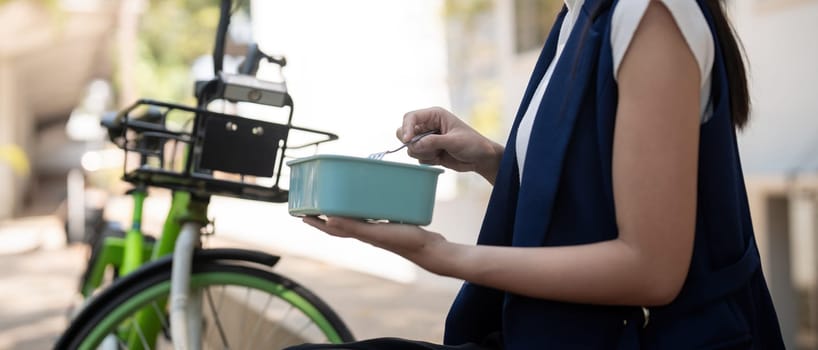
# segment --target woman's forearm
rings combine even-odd
[[[433,272],[466,280],[473,283],[531,297],[577,303],[616,305],[638,305],[649,306],[666,304],[672,301],[680,290],[687,272],[687,267],[677,268],[653,254],[645,253],[619,239],[596,243],[573,246],[530,248],[462,245],[441,240],[427,248],[430,255],[420,264]]]

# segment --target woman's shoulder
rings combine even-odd
[[[651,2],[663,5],[669,11],[697,61],[700,70],[702,83],[706,82],[712,68],[715,50],[712,32],[705,16],[697,1],[693,0],[620,0],[614,7],[611,20],[611,43],[615,76],[636,31]]]

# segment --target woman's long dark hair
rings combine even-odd
[[[739,129],[746,125],[749,118],[750,101],[746,71],[742,48],[733,28],[729,22],[725,14],[722,1],[718,0],[706,0],[704,3],[713,17],[715,31],[720,44],[726,70],[728,81],[732,119],[734,126]]]
[[[706,9],[711,15],[714,22],[714,27],[724,60],[728,80],[730,105],[733,125],[739,129],[746,125],[749,117],[750,101],[748,89],[747,77],[742,48],[733,28],[728,20],[723,7],[723,0],[703,0]],[[592,11],[591,18],[595,18],[604,10],[611,6],[612,0],[600,1]]]

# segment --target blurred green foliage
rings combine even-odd
[[[145,12],[141,16],[138,42],[137,79],[138,91],[141,96],[157,99],[185,103],[192,103],[193,80],[191,74],[191,66],[195,59],[203,55],[211,55],[215,31],[219,17],[219,0],[151,0]]]
[[[519,53],[530,51],[539,51],[548,35],[551,30],[552,25],[558,13],[564,6],[564,1],[560,0],[514,0],[514,7],[515,50]]]
[[[52,7],[56,6],[58,4],[58,0],[34,0],[42,4]],[[0,6],[13,1],[15,0],[0,0]],[[31,1],[33,0],[28,0]]]
[[[444,2],[443,15],[448,19],[454,19],[459,20],[468,25],[473,21],[475,16],[487,12],[493,8],[494,4],[494,0],[447,0]]]
[[[485,31],[477,30],[490,24],[491,16],[495,4],[494,0],[444,0],[443,16],[451,27],[448,34],[450,67],[454,92],[464,103],[452,106],[455,112],[465,119],[482,134],[494,138],[500,134],[502,126],[501,110],[503,94],[495,67],[497,55],[494,45],[489,44],[495,37],[485,35]]]
[[[493,7],[493,0],[446,0],[444,4],[444,13],[448,16],[467,16],[483,12],[489,10]]]

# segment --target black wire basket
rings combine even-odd
[[[339,138],[335,134],[291,125],[292,113],[286,124],[280,124],[175,104],[142,99],[117,114],[117,124],[107,125],[111,140],[126,152],[123,179],[133,184],[159,187],[185,191],[200,195],[217,195],[280,203],[287,202],[288,191],[280,186],[284,161],[289,151],[312,147]],[[294,146],[287,144],[294,133],[300,133],[299,144]]]

